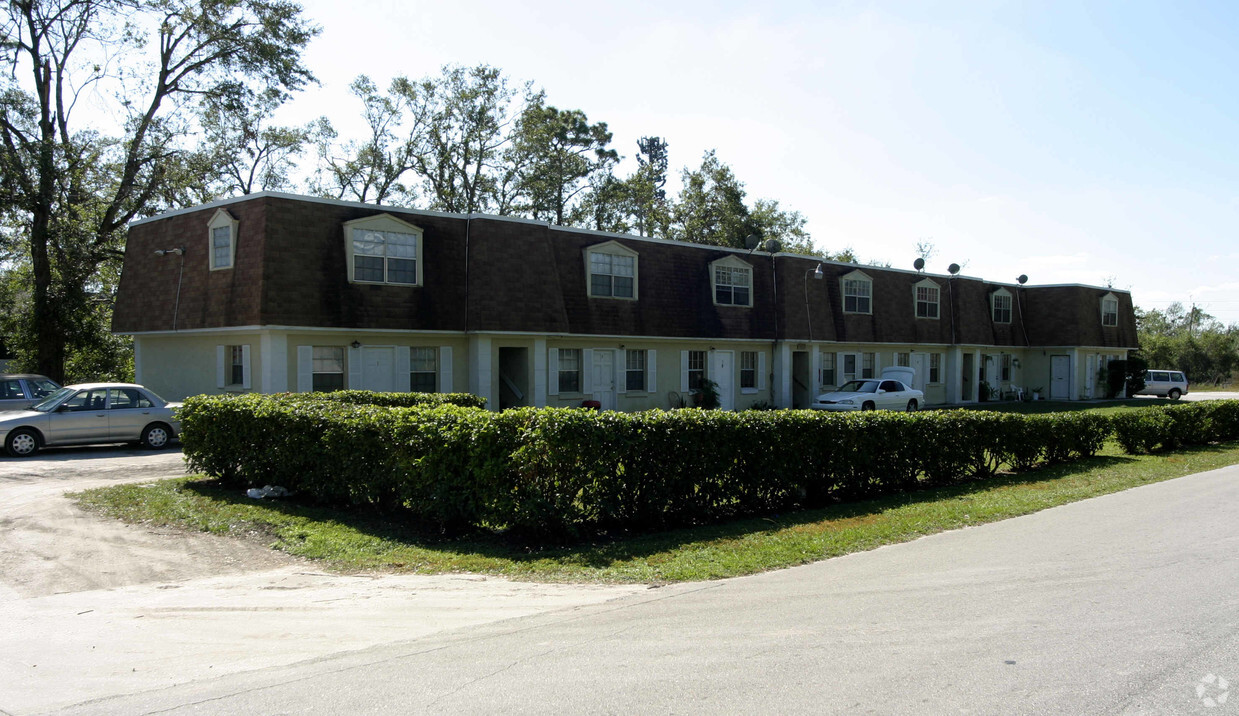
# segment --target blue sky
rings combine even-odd
[[[1132,291],[1137,304],[1150,309],[1192,300],[1225,322],[1239,322],[1239,144],[1238,3],[1168,2],[989,2],[839,3],[625,2],[622,7],[565,2],[302,0],[308,15],[324,28],[306,59],[323,84],[295,99],[281,119],[300,122],[325,113],[343,127],[359,105],[346,94],[349,81],[363,71],[383,86],[393,75],[426,76],[446,63],[496,65],[517,81],[532,80],[556,106],[583,109],[592,120],[609,123],[617,150],[631,158],[637,137],[653,133],[669,140],[672,169],[699,164],[702,153],[713,147],[746,184],[750,198],[771,198],[805,214],[818,248],[834,251],[851,245],[861,257],[910,268],[917,240],[931,240],[939,250],[928,269],[942,273],[950,262],[965,264],[964,273],[1007,282],[1024,272],[1032,283],[1108,283]]]

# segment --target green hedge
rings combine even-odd
[[[1146,453],[1239,439],[1239,401],[1204,401],[1171,406],[1158,406],[1125,412],[1112,418],[1114,434],[1119,445],[1128,453]]]
[[[310,399],[301,394],[193,397],[181,409],[184,451],[192,467],[239,487],[278,484],[317,501],[400,511],[445,529],[504,528],[531,537],[557,539],[613,529],[647,530],[717,521],[737,516],[816,506],[986,477],[1002,463],[1020,469],[1092,456],[1115,430],[1128,450],[1239,438],[1239,403],[1204,403],[1135,410],[1115,418],[1086,412],[1025,415],[980,411],[833,414],[804,411],[654,411],[630,413],[524,408],[497,413],[455,405],[384,407],[385,399]]]

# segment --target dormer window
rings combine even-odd
[[[387,214],[383,214],[345,223],[345,238],[350,282],[418,286],[422,284],[423,269],[422,254],[423,234],[422,229]]]
[[[736,257],[728,257],[711,263],[712,287],[715,305],[752,306],[753,301],[752,290],[752,266]]]
[[[843,313],[872,314],[872,280],[863,272],[856,270],[844,275],[841,279],[841,288],[843,296]]]
[[[613,241],[586,248],[585,253],[585,261],[590,297],[601,298],[637,299],[637,253],[617,242]]]
[[[219,209],[212,217],[208,224],[209,270],[232,269],[234,262],[235,250],[238,222],[231,214],[223,209]]]
[[[1117,298],[1112,292],[1102,297],[1101,302],[1101,312],[1102,326],[1107,327],[1118,326],[1118,302]]]
[[[913,286],[916,318],[939,319],[940,286],[931,279],[926,278]]]
[[[1012,295],[1005,289],[998,289],[991,294],[991,305],[992,319],[994,323],[1007,324],[1012,323]]]

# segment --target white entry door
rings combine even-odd
[[[614,362],[614,350],[593,350],[592,383],[593,399],[599,402],[602,410],[616,410],[616,392]]]
[[[710,379],[717,383],[719,396],[719,408],[723,410],[734,410],[734,353],[730,351],[715,351],[709,373]]]
[[[1068,400],[1069,398],[1070,356],[1056,355],[1051,357],[1051,373],[1050,400]]]
[[[395,390],[394,372],[395,360],[395,347],[372,347],[366,346],[361,349],[362,363],[362,389],[383,392],[391,392]]]
[[[927,354],[921,353],[912,353],[910,356],[910,366],[914,371],[912,383],[912,388],[924,392],[927,380]]]

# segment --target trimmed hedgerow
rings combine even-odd
[[[1170,406],[1158,406],[1126,412],[1112,417],[1114,435],[1120,446],[1128,453],[1149,453],[1189,446],[1239,439],[1239,401],[1206,401]]]
[[[1149,430],[1153,446],[1239,438],[1239,403],[1133,411],[1117,418],[1089,413],[1030,415],[969,411],[835,414],[800,411],[655,411],[628,413],[526,408],[495,413],[457,405],[389,407],[287,395],[197,396],[186,401],[181,413],[185,453],[192,467],[239,487],[278,484],[318,501],[396,511],[449,530],[502,528],[537,539],[562,539],[607,530],[647,530],[717,521],[745,515],[820,505],[987,477],[1002,463],[1020,471],[1044,462],[1067,462],[1096,454],[1116,423],[1125,425],[1126,447],[1146,445],[1130,436]]]

